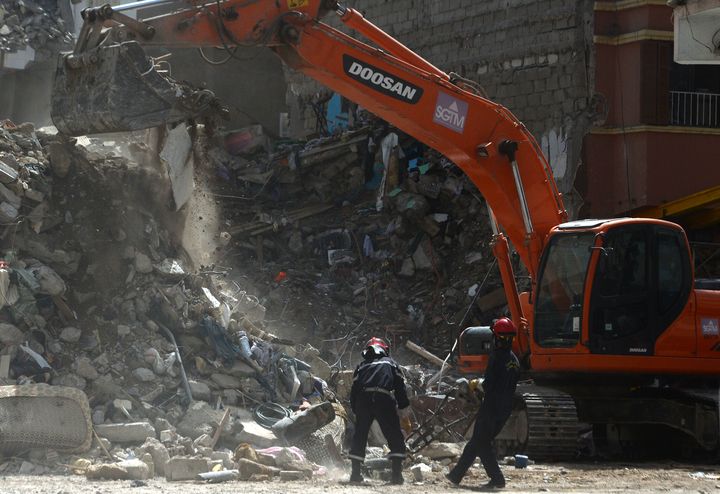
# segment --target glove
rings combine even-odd
[[[483,385],[483,380],[478,378],[474,379],[472,379],[469,383],[469,389],[472,393],[479,394],[484,392]]]

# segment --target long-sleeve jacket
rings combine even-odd
[[[404,380],[400,368],[394,360],[386,356],[375,358],[376,359],[365,360],[358,365],[354,373],[353,382],[350,397],[351,406],[353,409],[360,393],[369,388],[379,388],[391,392],[394,396],[399,409],[403,409],[410,405],[407,395]]]
[[[485,395],[480,410],[480,414],[489,414],[495,418],[505,418],[509,416],[512,410],[513,399],[519,374],[519,363],[517,358],[510,349],[497,348],[490,355],[483,385]]]

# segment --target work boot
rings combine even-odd
[[[448,472],[450,473],[445,474],[445,478],[455,485],[459,485],[461,481],[461,479],[454,475],[452,471]]]
[[[504,479],[491,479],[490,481],[483,485],[480,489],[484,491],[501,489],[505,488],[506,484]]]
[[[405,482],[402,474],[402,469],[403,469],[402,465],[403,459],[401,458],[392,458],[392,474],[390,483],[394,485],[401,485]]]
[[[354,483],[362,483],[364,480],[362,476],[361,471],[362,462],[359,460],[351,459],[352,465],[351,475],[349,481],[349,482]]]

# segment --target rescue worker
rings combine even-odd
[[[492,330],[494,335],[495,347],[490,355],[483,383],[484,397],[476,417],[473,433],[456,465],[446,476],[453,484],[459,484],[476,457],[480,459],[490,481],[482,487],[486,489],[505,488],[505,480],[497,462],[496,453],[492,442],[501,430],[511,413],[513,400],[519,373],[519,363],[511,348],[513,339],[517,334],[517,330],[513,322],[507,318],[501,318],[494,323]]]
[[[409,409],[409,402],[400,368],[394,360],[389,357],[389,345],[380,338],[374,337],[367,342],[362,353],[363,360],[357,367],[354,374],[350,397],[351,408],[356,416],[356,424],[349,454],[352,464],[351,482],[363,482],[361,467],[364,461],[368,436],[373,420],[377,421],[388,443],[390,450],[389,457],[392,463],[392,471],[391,484],[403,484],[402,462],[405,457],[405,441],[401,428],[399,412],[405,417]]]

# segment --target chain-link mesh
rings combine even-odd
[[[303,439],[296,441],[295,446],[301,449],[305,452],[307,459],[314,463],[321,465],[329,466],[333,464],[333,460],[329,453],[325,444],[325,436],[329,434],[340,450],[342,446],[345,428],[345,421],[339,415],[332,422],[322,427]]]

